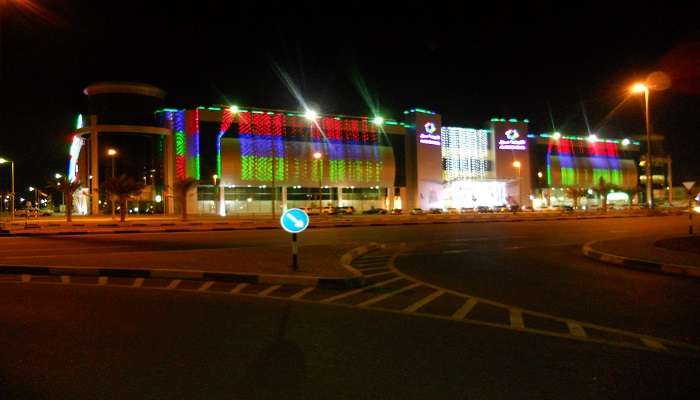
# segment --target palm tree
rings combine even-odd
[[[181,217],[183,221],[187,219],[187,195],[190,190],[194,188],[198,185],[198,180],[191,178],[183,178],[177,180],[174,185],[174,196],[177,203],[180,209]]]
[[[55,181],[50,182],[47,186],[47,190],[52,190],[59,191],[63,193],[64,200],[66,208],[66,214],[67,222],[72,222],[73,202],[73,196],[74,192],[80,188],[81,184],[79,180],[75,180],[71,182],[67,176],[63,176],[63,177],[54,182]]]
[[[142,191],[144,187],[144,183],[122,174],[121,176],[107,179],[104,183],[104,186],[107,192],[114,196],[118,199],[120,206],[120,222],[125,222],[128,206],[128,200],[133,196],[139,195]]]
[[[573,187],[567,187],[565,192],[569,195],[568,196],[572,198],[573,203],[573,207],[574,209],[578,209],[579,199],[585,194],[587,190],[585,188]]]
[[[612,184],[608,182],[601,176],[599,179],[597,187],[595,190],[597,191],[601,199],[601,207],[603,212],[607,212],[607,200],[608,194],[612,191],[617,189],[617,185]]]

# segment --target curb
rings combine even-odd
[[[187,280],[234,282],[253,284],[278,284],[314,287],[328,289],[345,289],[361,287],[365,282],[363,275],[349,264],[356,258],[380,247],[375,242],[351,250],[343,255],[340,260],[343,267],[352,273],[352,277],[321,277],[298,275],[256,274],[229,272],[214,272],[199,270],[192,270],[156,269],[80,267],[53,267],[18,265],[0,265],[0,274],[59,276],[67,275],[72,276],[138,278],[178,279]]]
[[[12,230],[0,227],[0,237],[15,236],[19,237],[38,236],[80,235],[129,234],[164,233],[200,232],[221,231],[254,230],[270,230],[277,229],[277,225],[240,226],[242,225],[224,226],[220,223],[215,223],[220,226],[199,228],[196,224],[188,224],[195,228],[177,227],[172,224],[162,224],[158,226],[145,226],[141,224],[129,225],[133,227],[146,228],[148,229],[114,229],[95,231],[91,231],[83,225],[74,225],[75,227],[82,226],[80,230],[63,230],[48,232],[41,232],[41,228],[33,228],[33,230],[22,231]],[[609,215],[605,216],[587,215],[585,216],[571,216],[531,217],[511,219],[505,218],[492,218],[460,219],[431,221],[431,220],[416,221],[380,222],[375,222],[352,224],[346,223],[323,224],[321,225],[315,224],[308,227],[317,229],[332,228],[365,227],[415,225],[446,224],[498,223],[513,222],[530,222],[601,219],[618,218],[630,218],[647,217],[647,215]],[[655,216],[672,216],[668,215],[652,215]],[[97,226],[96,228],[103,228],[106,226]]]
[[[590,258],[598,260],[606,263],[615,265],[630,269],[664,274],[685,276],[687,277],[700,278],[700,267],[689,266],[674,264],[668,264],[620,256],[603,252],[593,249],[592,245],[600,241],[591,241],[584,244],[581,250],[584,255]]]

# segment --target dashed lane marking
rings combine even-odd
[[[364,273],[364,272],[380,270],[387,270],[390,268],[386,266],[379,266],[381,267],[363,268],[356,268]]]
[[[470,311],[476,306],[477,302],[476,298],[471,297],[467,299],[467,300],[458,310],[453,313],[452,318],[458,320],[463,320]]]
[[[642,337],[641,340],[645,345],[652,349],[661,350],[666,350],[666,348],[662,343],[657,340],[650,338]]]
[[[267,288],[258,293],[259,296],[268,296],[276,290],[280,288],[282,286],[280,285],[275,285]]]
[[[179,279],[174,279],[176,280],[172,280],[168,286],[167,285],[166,289],[176,289],[181,282],[181,280]]]
[[[403,311],[409,313],[414,312],[418,310],[444,294],[446,291],[438,290],[425,297],[419,300],[414,303],[403,309]]]
[[[509,311],[510,323],[511,327],[515,329],[524,329],[525,327],[522,313],[520,310],[511,308]]]
[[[583,327],[577,323],[573,322],[568,322],[567,324],[570,332],[573,336],[585,338],[587,336],[585,331]]]
[[[312,291],[315,290],[315,287],[309,287],[302,289],[293,295],[288,298],[292,299],[301,299],[303,296]]]
[[[240,283],[232,289],[231,289],[230,293],[233,294],[239,294],[244,288],[248,286],[248,283]]]
[[[395,277],[390,279],[389,279],[372,285],[342,293],[325,299],[321,300],[322,303],[328,303],[348,297],[365,291],[381,287],[393,282],[404,279],[400,277]]]
[[[361,307],[366,307],[373,304],[377,303],[394,296],[398,294],[412,289],[422,285],[419,283],[415,283],[410,285],[388,293],[375,297],[360,303],[356,306]]]
[[[365,275],[366,278],[370,278],[395,273],[392,271],[388,271],[384,272],[376,273],[373,274]]]
[[[132,286],[137,288],[142,286],[144,282],[145,279],[140,277],[135,279]]]
[[[700,346],[573,320],[524,309],[440,287],[414,278],[395,268],[393,264],[398,252],[391,257],[384,257],[387,271],[375,275],[389,278],[361,288],[340,291],[310,287],[295,289],[280,285],[254,285],[255,292],[242,292],[251,285],[247,283],[239,283],[228,292],[222,292],[213,281],[202,282],[188,281],[181,286],[182,280],[174,279],[166,286],[147,285],[150,278],[141,281],[135,280],[131,288],[146,288],[154,290],[176,289],[180,291],[219,294],[228,293],[241,296],[302,302],[312,304],[321,303],[339,307],[374,310],[388,313],[442,320],[573,340],[651,351],[695,356],[700,358]],[[60,280],[62,284],[70,283],[79,286],[107,285],[107,277],[89,280],[72,279],[68,276],[62,276]],[[58,280],[46,281],[22,274],[15,276],[14,281],[29,282],[33,284],[59,284]],[[361,302],[355,304],[338,301],[356,295],[362,298]],[[406,282],[386,290],[380,288],[402,280]]]

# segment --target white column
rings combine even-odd
[[[218,202],[219,206],[218,215],[222,216],[226,216],[225,195],[225,188],[222,184],[220,179],[219,178],[218,187]]]
[[[338,205],[339,207],[344,205],[343,203],[342,190],[342,186],[338,186],[337,189],[337,193]]]
[[[395,208],[394,205],[394,200],[395,194],[394,196],[395,189],[393,186],[389,186],[387,189],[388,203],[388,207],[389,211],[393,210]]]
[[[281,191],[281,197],[280,201],[283,211],[286,211],[288,207],[287,204],[287,188],[286,186],[282,186]]]
[[[98,135],[98,131],[92,131],[90,135],[90,174],[86,177],[89,182],[86,183],[90,190],[91,214],[94,215],[98,215],[100,211],[99,202],[99,158]],[[89,179],[91,175],[92,179]]]

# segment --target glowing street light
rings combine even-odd
[[[643,83],[639,82],[633,85],[630,89],[630,92],[634,94],[644,94],[645,106],[645,115],[646,143],[647,150],[646,159],[647,161],[645,166],[646,184],[646,195],[648,207],[653,208],[652,180],[651,173],[651,126],[649,108],[649,93],[650,95],[649,87]]]
[[[624,146],[628,146],[631,142],[628,138],[624,138],[621,143]]]
[[[311,109],[307,109],[305,112],[304,117],[308,120],[312,121],[317,119],[318,117],[318,112],[315,112],[317,111]]]
[[[597,135],[593,134],[589,134],[587,140],[592,143],[596,142],[598,139]]]
[[[561,137],[561,133],[559,132],[554,132],[552,136],[553,139],[555,140],[559,140]]]
[[[54,176],[55,179],[61,179],[63,177],[62,174],[58,173],[55,173]],[[2,163],[1,159],[0,162],[1,163]]]
[[[15,183],[14,185],[15,177],[15,166],[14,161],[5,159],[5,158],[0,157],[0,164],[10,163],[11,165],[11,212],[10,219],[12,220],[14,219],[15,207]]]
[[[229,111],[233,114],[238,113],[239,111],[239,107],[236,105],[232,105],[229,107]]]
[[[518,169],[521,168],[521,162],[517,160],[515,161],[514,161],[512,165],[514,165],[512,166]]]
[[[372,121],[373,124],[378,125],[382,125],[384,123],[384,119],[380,116],[375,116]]]

